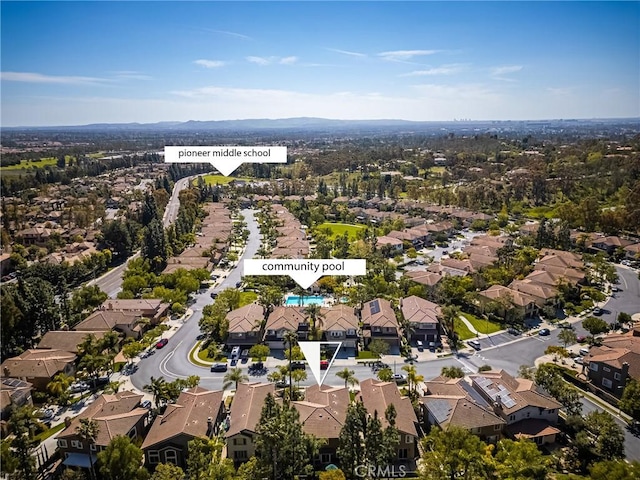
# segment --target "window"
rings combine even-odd
[[[246,438],[238,438],[233,440],[233,445],[246,445]]]
[[[137,429],[133,428],[128,432],[128,437],[133,440],[134,439],[136,438],[137,434],[136,430]]]
[[[604,378],[602,380],[602,385],[607,388],[611,388],[612,386],[612,381],[608,379]]]
[[[83,448],[82,442],[77,440],[72,440],[71,442],[71,446],[74,448],[81,449]]]
[[[494,430],[498,431],[502,429],[502,425],[501,424],[497,424],[495,425],[494,426]]]
[[[58,439],[57,442],[58,447],[61,448],[67,448],[68,444],[66,439]]]
[[[155,451],[149,451],[148,454],[148,459],[150,464],[155,464],[160,463],[159,454],[159,452],[154,450]]]
[[[248,458],[247,451],[241,450],[243,451],[235,451],[234,454],[234,459],[239,460],[247,459]]]
[[[609,367],[605,366],[603,366],[603,371],[605,372],[609,372],[612,370]]]
[[[331,334],[332,337],[342,337],[342,332],[336,331],[332,331]]]
[[[408,449],[404,448],[406,449],[399,449],[398,452],[398,458],[401,459],[407,459],[408,457]]]
[[[326,464],[331,463],[331,457],[332,457],[330,453],[321,453],[320,456],[320,463]]]
[[[621,381],[621,374],[619,373],[614,373],[614,379],[619,381],[620,379]]]
[[[413,437],[410,435],[406,435],[405,438],[405,442],[406,444],[410,444],[413,443]]]
[[[356,334],[356,333],[355,329],[348,329],[347,332],[348,335],[351,336],[357,335]]]
[[[597,363],[591,362],[590,361],[589,366],[590,370],[597,372],[599,367]]]
[[[90,450],[92,451],[96,451],[97,449],[95,442],[94,444],[93,442],[90,446]]]
[[[516,417],[515,415],[510,415],[509,417],[509,421],[514,421]]]
[[[170,449],[165,452],[165,461],[166,463],[170,463],[177,464],[177,452],[174,450]]]

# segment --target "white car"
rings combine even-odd
[[[90,385],[83,381],[79,381],[81,382],[75,382],[70,385],[70,391],[74,393],[79,393],[90,389]]]

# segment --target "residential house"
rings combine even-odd
[[[388,250],[390,256],[401,255],[403,251],[403,241],[397,238],[389,236],[378,236],[376,246],[384,251]]]
[[[338,341],[342,342],[342,348],[348,348],[355,349],[358,341],[358,331],[359,323],[354,308],[340,304],[327,309],[322,309],[321,313],[324,317],[322,321],[323,340],[328,341]]]
[[[559,411],[562,405],[537,386],[532,380],[513,377],[503,370],[489,371],[470,376],[471,384],[484,400],[493,406],[493,412],[507,422],[506,430],[508,435],[515,438],[527,438],[539,445],[555,442],[555,437],[561,431],[556,428]]]
[[[325,467],[329,464],[338,462],[336,451],[339,445],[339,436],[346,419],[347,409],[350,402],[349,390],[344,387],[334,387],[314,385],[306,389],[304,401],[291,402],[298,412],[304,432],[324,440],[324,444],[320,448],[318,456],[314,461],[316,468]]]
[[[367,379],[360,382],[360,392],[356,395],[356,399],[362,402],[367,411],[371,415],[377,414],[381,421],[383,429],[387,427],[388,423],[385,417],[385,413],[389,405],[393,405],[396,411],[396,427],[399,431],[400,437],[397,454],[397,462],[411,464],[419,456],[417,443],[419,434],[418,422],[410,398],[401,396],[396,384],[392,382],[383,382],[373,379]]]
[[[111,395],[104,394],[100,396],[76,417],[67,420],[65,428],[57,437],[57,446],[64,459],[63,464],[70,467],[90,468],[90,463],[95,463],[97,459],[97,453],[106,449],[110,442],[117,436],[127,436],[134,441],[144,438],[151,420],[151,415],[149,410],[140,406],[143,395],[128,391],[124,391]],[[81,436],[77,431],[82,419],[93,420],[97,425],[98,432],[94,442],[89,441]]]
[[[31,393],[32,388],[32,384],[22,380],[11,378],[2,378],[0,382],[0,431],[4,437],[7,434],[6,429],[6,422],[9,418],[11,413],[12,407],[19,407],[33,404]]]
[[[526,294],[534,298],[537,306],[541,308],[546,305],[553,305],[557,304],[558,289],[556,287],[546,284],[537,282],[528,278],[521,280],[514,280],[509,286],[510,289],[516,291]]]
[[[592,384],[620,398],[628,381],[632,379],[640,381],[640,331],[634,330],[622,335],[610,335],[605,338],[601,346],[591,348],[588,355],[584,357],[584,362],[588,365],[587,372],[588,377]]]
[[[256,303],[252,303],[231,311],[226,315],[226,319],[229,323],[227,342],[228,347],[238,346],[245,347],[250,347],[260,342],[263,336],[261,325],[264,320],[264,307]]]
[[[404,276],[410,278],[414,282],[429,287],[433,287],[444,277],[439,273],[431,272],[427,271],[412,271],[404,273]]]
[[[144,317],[151,319],[151,324],[156,324],[169,314],[170,307],[170,303],[164,303],[158,299],[108,299],[98,308],[103,311],[113,311],[134,312]]]
[[[108,331],[93,331],[89,332],[85,331],[67,331],[58,330],[54,331],[49,331],[44,334],[35,349],[55,349],[76,354],[78,353],[78,345],[85,341],[88,336],[92,336],[97,340],[101,340]]]
[[[361,319],[363,327],[363,335],[366,347],[373,339],[380,339],[386,342],[392,347],[400,346],[399,327],[395,312],[389,301],[381,298],[378,298],[364,304],[361,313]]]
[[[10,378],[19,379],[31,383],[36,390],[41,391],[46,391],[46,387],[56,374],[60,373],[64,373],[68,375],[73,375],[75,371],[75,367],[76,355],[66,351],[54,349],[48,350],[29,349],[16,357],[10,358],[6,360],[0,365],[3,378]]]
[[[100,332],[112,330],[122,334],[126,337],[130,338],[139,339],[143,335],[145,325],[142,319],[142,316],[135,312],[113,311],[108,311],[98,310],[82,321],[74,327],[75,331],[87,333],[88,332]]]
[[[200,387],[195,387],[181,393],[176,402],[168,405],[164,413],[155,419],[141,447],[144,453],[146,465],[152,470],[160,463],[172,463],[186,469],[186,456],[188,449],[188,442],[196,438],[211,438],[220,432],[220,427],[227,414],[223,401],[223,391],[210,391]]]
[[[272,350],[285,348],[284,340],[284,336],[287,331],[297,332],[298,340],[307,340],[310,332],[310,325],[309,320],[301,307],[295,307],[277,306],[271,313],[266,322],[263,340]]]
[[[450,427],[456,427],[465,429],[487,442],[494,443],[501,438],[503,429],[506,425],[506,421],[494,413],[491,404],[486,401],[462,378],[452,379],[438,377],[425,383],[425,395],[420,398],[420,402],[423,412],[423,417],[428,426],[437,426],[446,431]]]
[[[594,248],[605,252],[610,255],[614,253],[618,249],[623,249],[633,244],[634,242],[630,240],[624,239],[617,236],[609,236],[605,237],[599,238],[593,241],[592,246]]]
[[[411,329],[410,334],[404,333],[413,341],[432,342],[436,343],[440,342],[440,336],[441,330],[439,318],[442,315],[441,308],[436,304],[416,296],[412,296],[401,299],[400,303],[400,307],[405,320],[410,323]]]
[[[536,298],[528,294],[499,285],[494,285],[485,290],[478,292],[478,300],[482,309],[487,311],[487,305],[491,302],[499,306],[499,314],[505,316],[508,310],[507,305],[510,305],[518,311],[518,317],[524,318],[534,316],[538,309],[536,302]]]
[[[625,247],[624,246],[625,255],[626,259],[632,261],[640,261],[640,243],[634,243],[636,244],[629,245]]]
[[[252,457],[255,453],[255,447],[254,440],[258,423],[260,419],[262,409],[267,395],[275,393],[275,385],[271,383],[256,383],[243,383],[239,384],[230,409],[229,422],[229,427],[224,436],[227,449],[227,457],[232,459],[236,466]]]

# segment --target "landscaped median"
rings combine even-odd
[[[213,360],[209,360],[207,354],[206,350],[201,350],[200,347],[204,341],[198,340],[192,348],[189,353],[188,358],[191,363],[198,366],[205,367],[209,367],[215,363]]]
[[[491,321],[477,317],[475,315],[466,312],[460,314],[465,317],[479,333],[485,334],[489,334],[496,333],[504,328],[500,325]]]

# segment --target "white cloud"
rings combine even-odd
[[[326,50],[338,53],[349,56],[364,58],[368,56],[367,55],[362,53],[344,50],[331,48],[326,48]]]
[[[208,68],[216,68],[224,66],[227,63],[223,61],[214,60],[198,59],[200,60],[196,60],[192,63]]]
[[[220,30],[214,30],[206,29],[206,30],[211,32],[220,34],[230,36],[247,40],[252,40],[252,37],[242,34],[230,31]]]
[[[109,73],[113,74],[117,78],[123,80],[150,80],[152,77],[137,71],[114,71]]]
[[[424,70],[419,70],[404,74],[400,75],[402,77],[419,76],[451,75],[460,73],[466,69],[466,65],[460,64],[450,64],[448,65],[443,65],[439,67],[435,67]]]
[[[278,63],[280,64],[287,65],[291,65],[297,62],[298,61],[298,57],[294,56],[287,56],[289,57],[284,57],[279,59]]]
[[[396,51],[392,51],[382,52],[377,55],[381,57],[386,60],[393,61],[404,61],[409,60],[417,56],[424,56],[436,54],[440,50],[398,50]]]
[[[30,72],[0,72],[0,80],[7,81],[30,83],[62,84],[73,85],[94,85],[103,84],[110,81],[102,78],[79,76],[62,76],[48,75]]]
[[[509,81],[514,81],[513,79],[505,76],[510,74],[518,72],[522,70],[524,66],[518,65],[510,65],[508,66],[501,66],[492,68],[490,74],[492,78],[500,80]]]
[[[247,56],[246,59],[247,61],[263,66],[269,65],[272,61],[272,57],[267,58],[263,57],[253,56]]]

